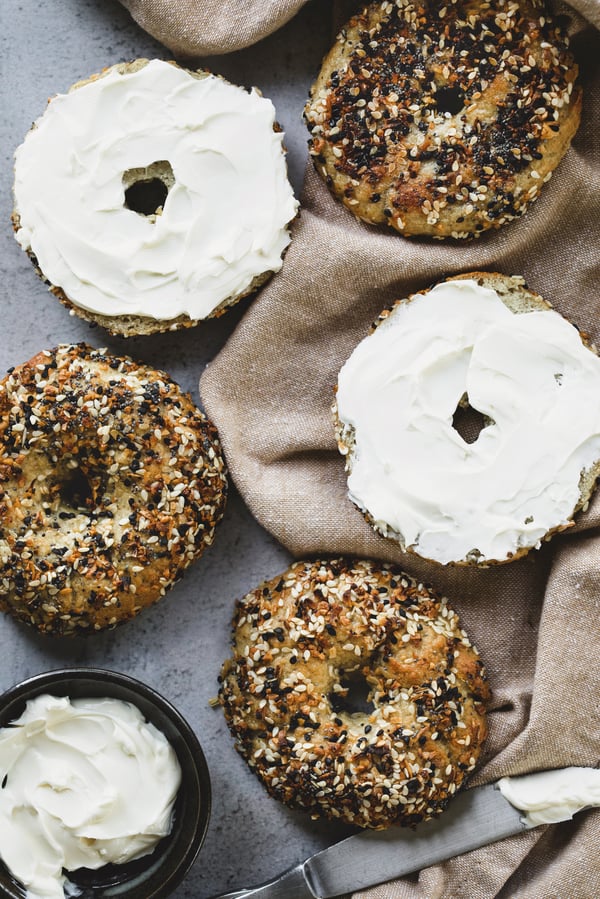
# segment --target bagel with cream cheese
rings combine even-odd
[[[403,548],[438,563],[487,565],[518,559],[555,533],[572,527],[574,515],[587,504],[600,471],[600,359],[578,330],[525,285],[522,278],[479,272],[453,277],[382,312],[370,335],[360,342],[339,372],[334,410],[338,446],[346,461],[349,496],[376,529]]]
[[[288,180],[282,138],[271,102],[254,90],[249,92],[205,71],[189,71],[166,61],[142,59],[113,66],[73,87],[67,94],[54,97],[16,152],[13,223],[17,239],[55,295],[75,314],[120,335],[146,334],[192,326],[200,320],[217,316],[264,283],[282,264],[282,256],[290,241],[288,226],[298,209]]]

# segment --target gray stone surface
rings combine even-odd
[[[259,527],[233,490],[227,512],[212,548],[162,602],[119,630],[85,640],[42,638],[4,616],[0,622],[0,686],[2,690],[31,674],[66,665],[101,666],[129,673],[154,686],[179,708],[195,729],[206,752],[213,785],[213,812],[209,833],[197,863],[173,896],[195,898],[262,881],[344,834],[342,830],[285,809],[268,797],[234,750],[221,713],[207,704],[216,691],[219,666],[228,652],[229,625],[235,598],[286,567],[289,555]],[[73,317],[50,295],[13,238],[10,224],[13,153],[34,119],[41,115],[48,97],[108,65],[141,56],[171,57],[169,53],[138,28],[115,0],[57,0],[47,4],[27,0],[1,0],[0,11],[1,96],[0,143],[2,156],[0,229],[1,305],[0,372],[57,343],[84,340],[165,369],[198,400],[198,377],[240,319],[249,301],[222,319],[182,333],[126,340],[113,338]],[[255,84],[274,101],[285,132],[292,181],[299,192],[305,163],[306,132],[299,117],[309,84],[330,41],[330,4],[317,0],[276,35],[241,53],[205,61],[207,66],[240,84]]]

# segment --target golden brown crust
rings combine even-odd
[[[39,267],[35,256],[28,251],[31,260],[38,274],[49,286],[50,291],[72,314],[92,324],[101,326],[112,335],[124,337],[140,336],[179,330],[194,327],[199,324],[200,319],[192,319],[185,315],[181,315],[173,319],[159,320],[141,316],[131,315],[110,316],[92,312],[82,308],[71,302],[62,289],[51,285],[44,276]],[[268,272],[254,279],[246,291],[232,298],[227,299],[217,306],[204,320],[219,318],[242,299],[252,294],[271,278],[273,272]]]
[[[553,309],[552,305],[538,294],[530,290],[522,276],[509,276],[496,272],[484,272],[478,271],[451,276],[444,281],[474,280],[481,286],[494,290],[506,306],[516,315],[537,310]],[[600,477],[600,460],[590,469],[581,473],[579,485],[579,499],[567,523],[553,528],[546,533],[542,540],[547,541],[556,534],[568,530],[574,526],[574,516],[582,510],[586,509]],[[344,456],[347,472],[352,470],[355,437],[353,428],[340,420],[335,400],[332,409],[336,439],[340,453]],[[516,561],[529,553],[533,547],[515,547],[514,552],[504,559],[484,559],[475,551],[468,558],[447,563],[455,567],[474,566],[484,568]],[[368,512],[360,509],[366,521],[383,536],[399,544],[403,551],[418,555],[414,548],[406,545],[402,534],[396,533],[390,529],[383,531]],[[421,291],[404,299],[397,300],[393,305],[383,310],[370,328],[370,334],[401,304],[409,303],[416,297],[428,291]],[[592,352],[597,352],[587,333],[579,330],[582,343]],[[436,560],[423,557],[434,564],[439,564]]]
[[[470,237],[514,219],[527,209],[566,151],[580,123],[581,91],[575,84],[578,68],[567,48],[567,39],[543,6],[535,0],[480,2],[476,0],[449,0],[445,5],[431,0],[373,3],[347,23],[323,64],[304,113],[312,134],[311,151],[317,168],[336,196],[358,217],[373,224],[387,224],[407,236]]]
[[[477,762],[486,733],[485,706],[490,694],[481,661],[445,600],[392,566],[373,562],[338,559],[295,563],[281,576],[261,585],[238,603],[234,623],[234,656],[223,665],[220,700],[238,749],[264,783],[269,793],[290,806],[308,810],[313,815],[341,819],[360,827],[381,828],[393,824],[411,825],[440,813]],[[366,682],[372,710],[353,712],[351,701],[357,678]]]
[[[128,620],[146,606],[158,600],[212,541],[214,530],[223,513],[226,493],[226,475],[216,429],[166,374],[79,343],[44,352],[12,370],[0,383],[0,608],[47,634],[90,633]]]

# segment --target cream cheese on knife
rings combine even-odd
[[[600,770],[586,767],[570,767],[515,777],[506,777],[499,780],[498,786],[503,796],[515,807],[525,813],[524,818],[526,825],[530,827],[569,820],[573,815],[586,808],[600,806]]]

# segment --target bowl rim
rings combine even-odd
[[[179,735],[196,772],[201,800],[192,838],[182,855],[175,869],[150,892],[145,894],[145,899],[166,899],[181,882],[198,856],[208,830],[212,804],[210,776],[207,762],[198,738],[191,726],[175,706],[153,687],[130,675],[107,668],[76,666],[51,669],[32,675],[10,687],[0,694],[0,729],[7,726],[20,715],[10,712],[10,708],[44,693],[51,693],[53,688],[65,684],[69,681],[92,682],[96,685],[115,684],[138,696],[149,706],[154,707],[167,718]],[[7,894],[7,899],[22,899],[26,894],[16,878],[9,872],[21,891]],[[159,720],[154,722],[144,709],[140,709],[145,718],[162,732]],[[182,767],[180,748],[173,746]],[[120,892],[121,899],[127,899],[127,892]],[[122,700],[136,704],[134,698]],[[0,884],[0,889],[5,890],[6,886]],[[180,789],[185,785],[183,780]]]

